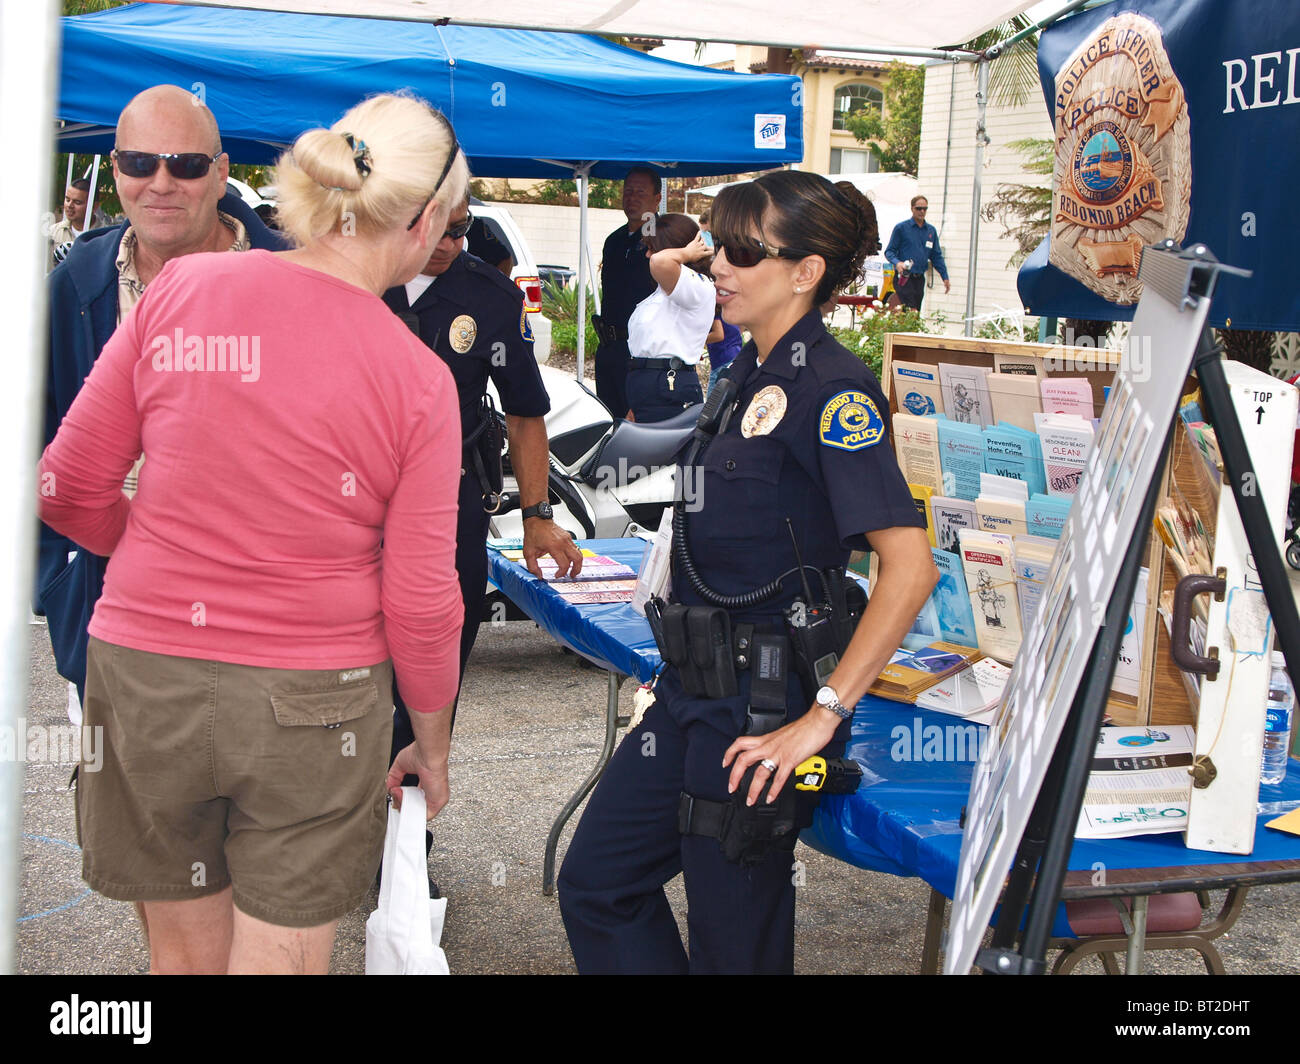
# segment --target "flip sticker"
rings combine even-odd
[[[819,436],[821,443],[827,446],[852,451],[860,450],[876,445],[884,436],[884,421],[871,398],[862,392],[854,390],[845,390],[830,399],[823,408],[819,421]]]

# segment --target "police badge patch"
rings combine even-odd
[[[1056,195],[1053,202],[1049,262],[1114,304],[1136,304],[1142,290],[1137,275],[1142,246],[1166,239],[1182,242],[1190,212],[1190,123],[1183,89],[1170,64],[1158,24],[1137,14],[1126,13],[1111,18],[1077,48],[1057,74],[1054,113]]]
[[[534,342],[534,337],[528,317],[528,311],[526,306],[521,306],[520,329],[521,338],[527,342]]]
[[[782,420],[787,407],[787,397],[779,386],[772,385],[762,389],[752,399],[742,418],[741,430],[743,438],[750,438],[757,435],[766,435],[772,432]]]
[[[452,321],[449,331],[449,341],[454,351],[462,354],[468,352],[473,345],[477,335],[477,326],[475,321],[470,315],[459,315]]]
[[[884,428],[883,419],[871,398],[859,391],[847,390],[837,394],[826,403],[819,418],[819,437],[822,444],[839,449],[854,451],[876,445],[883,438]]]

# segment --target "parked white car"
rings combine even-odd
[[[544,363],[550,358],[552,324],[541,311],[542,297],[542,282],[537,264],[522,232],[506,207],[499,204],[487,204],[475,198],[471,200],[471,212],[476,219],[482,219],[490,235],[508,249],[515,263],[510,275],[523,293],[533,335],[535,355],[539,362]]]

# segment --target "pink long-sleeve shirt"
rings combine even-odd
[[[47,524],[110,562],[89,631],[105,642],[168,655],[287,669],[340,669],[393,659],[397,682],[410,708],[428,712],[446,706],[456,694],[462,606],[454,560],[461,444],[455,385],[445,367],[373,293],[260,250],[242,254],[195,254],[168,262],[106,346],[41,461],[40,515]],[[142,451],[146,456],[133,500],[122,493],[123,478]]]

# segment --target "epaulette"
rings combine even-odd
[[[523,293],[516,283],[494,266],[466,251],[461,256],[467,270],[470,274],[492,282],[505,292],[510,293],[515,300],[522,303],[523,299]]]

